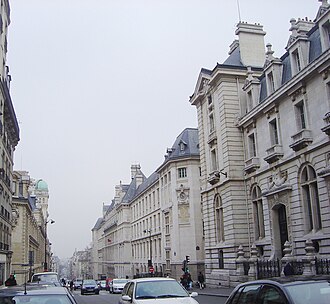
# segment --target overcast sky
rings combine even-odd
[[[265,44],[271,43],[277,57],[283,56],[289,36],[290,18],[307,18],[314,20],[320,4],[317,0],[279,0],[275,1],[255,0],[239,0],[240,14],[236,0],[40,0],[11,0],[11,22],[8,40],[8,63],[12,77],[11,94],[20,128],[20,141],[15,152],[14,170],[27,170],[34,179],[43,179],[48,183],[50,192],[49,207],[50,216],[57,223],[48,226],[49,236],[55,254],[62,258],[71,257],[75,249],[84,250],[91,242],[91,231],[97,219],[102,216],[102,204],[110,202],[114,195],[114,186],[120,182],[130,183],[130,164],[139,163],[145,175],[149,176],[163,162],[166,148],[171,146],[185,127],[197,127],[196,109],[189,104],[189,97],[193,92],[201,68],[213,69],[217,62],[221,63],[227,58],[230,44],[236,39],[235,30],[240,17],[242,21],[262,24],[266,33]]]

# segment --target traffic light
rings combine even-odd
[[[188,254],[186,257],[186,263],[188,264],[190,261],[190,256]]]

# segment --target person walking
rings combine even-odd
[[[5,286],[13,286],[17,285],[16,279],[15,278],[13,274],[11,274],[9,278],[5,281]]]
[[[199,271],[198,280],[198,281],[200,289],[202,289],[206,286],[204,284],[205,280],[204,276],[201,271],[200,273]]]

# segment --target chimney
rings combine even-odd
[[[264,37],[266,33],[263,30],[263,26],[258,24],[250,24],[241,22],[237,24],[237,29],[235,33],[237,36],[238,34],[240,51],[241,60],[242,64],[246,66],[257,67],[263,67],[265,62],[265,50]]]

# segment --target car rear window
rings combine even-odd
[[[0,298],[0,303],[13,303],[18,304],[22,303],[29,304],[72,304],[71,300],[65,295],[19,295],[12,297]]]
[[[56,274],[43,274],[41,275],[35,275],[32,277],[32,281],[35,282],[39,281],[44,282],[54,282],[58,281],[58,278]]]

